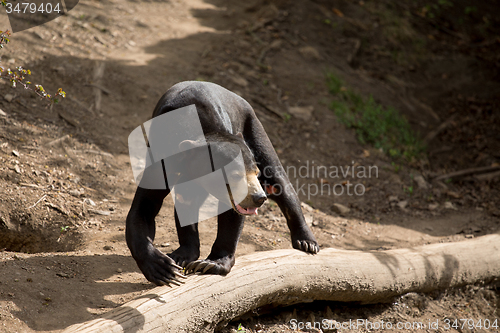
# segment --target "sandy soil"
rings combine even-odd
[[[149,118],[159,97],[174,83],[185,80],[204,80],[218,83],[240,94],[253,105],[285,166],[310,171],[304,176],[291,174],[292,182],[297,185],[307,220],[322,247],[368,250],[381,250],[441,242],[461,241],[500,231],[499,174],[481,178],[470,177],[451,182],[432,181],[436,176],[461,169],[496,165],[500,162],[499,80],[500,46],[497,9],[491,1],[479,1],[472,18],[455,12],[463,3],[456,0],[453,9],[436,13],[443,21],[442,27],[419,15],[426,2],[393,5],[390,1],[313,1],[299,4],[285,0],[236,3],[224,0],[150,1],[141,2],[84,0],[67,15],[39,27],[12,35],[12,42],[2,52],[2,65],[29,67],[33,73],[31,81],[42,84],[49,92],[63,86],[69,97],[49,111],[41,100],[22,90],[0,84],[0,107],[6,115],[0,117],[0,332],[57,332],[72,324],[89,320],[153,288],[138,270],[124,241],[124,223],[135,189],[128,156],[127,137],[131,131]],[[407,294],[388,304],[364,305],[318,302],[281,309],[257,311],[230,324],[225,331],[237,331],[239,324],[248,332],[291,332],[290,319],[306,322],[326,318],[341,322],[358,319],[399,322],[470,318],[500,320],[499,283],[495,282],[426,294]],[[423,138],[451,117],[450,124],[429,143],[427,157],[411,162],[394,161],[373,147],[358,143],[354,132],[342,126],[328,106],[330,97],[325,81],[326,72],[335,72],[351,87],[363,95],[372,94],[378,102],[398,108]],[[268,202],[257,217],[248,217],[237,254],[291,247],[285,220],[276,205]],[[155,243],[166,253],[177,247],[172,202],[168,197],[157,220],[158,228]],[[348,174],[328,179],[311,173],[314,165],[343,168],[350,166],[376,167],[377,173],[361,179]],[[364,189],[364,195],[313,193],[318,184],[334,185],[348,182]],[[202,257],[207,255],[215,238],[216,222],[212,220],[200,223]],[[311,110],[306,121],[290,113],[290,106]],[[350,208],[348,213],[339,214],[333,203]],[[499,331],[475,327],[449,331]],[[0,20],[2,31],[10,25],[4,13]],[[101,78],[95,74],[102,65],[105,71]],[[103,98],[99,107],[96,96]],[[460,25],[454,20],[463,16]]]

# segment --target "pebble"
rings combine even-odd
[[[309,227],[313,225],[313,215],[311,214],[306,214],[304,215],[305,221],[306,223]]]
[[[0,116],[4,116],[4,117],[8,115],[4,112],[4,111],[0,109]]]
[[[398,196],[392,195],[393,196],[389,196],[388,200],[390,201],[388,202],[397,202],[399,201]]]
[[[451,197],[457,199],[461,198],[462,197],[459,193],[452,191],[447,191],[446,194]]]
[[[341,204],[337,203],[336,203],[332,205],[331,209],[335,212],[341,215],[345,215],[349,213],[350,211],[351,210],[347,207]]]
[[[429,204],[428,209],[432,211],[432,210],[436,210],[439,206],[439,204],[435,203],[433,204]]]
[[[397,206],[402,209],[405,209],[408,205],[408,201],[406,200],[402,201],[401,201],[397,203]]]
[[[95,202],[89,198],[87,198],[83,201],[86,203],[91,205],[92,206],[96,206]]]
[[[449,202],[445,202],[444,207],[444,208],[448,209],[457,210],[457,208],[452,204],[454,203],[447,201]]]
[[[295,106],[293,107],[289,107],[288,112],[293,116],[301,120],[308,121],[312,116],[312,112],[314,111],[314,107],[312,106]]]
[[[247,87],[248,85],[248,81],[245,79],[241,77],[237,76],[231,76],[232,81],[236,84],[243,87]]]
[[[98,210],[92,209],[87,210],[92,213],[105,216],[108,216],[112,213],[109,211]]]
[[[315,209],[311,206],[303,202],[301,202],[301,206],[303,209],[304,210],[308,212],[313,212],[314,210]]]
[[[420,175],[416,175],[414,178],[414,180],[417,184],[420,189],[428,189],[429,187],[429,186],[425,179]]]
[[[11,94],[6,94],[5,96],[4,94],[4,98],[7,102],[11,103],[15,96]]]
[[[70,189],[69,194],[70,194],[76,197],[79,197],[81,194],[81,192],[77,190],[73,190],[75,189],[71,190]]]
[[[117,271],[118,273],[122,273],[124,271],[120,268],[118,268]]]

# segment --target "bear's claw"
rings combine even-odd
[[[319,246],[309,241],[301,240],[303,241],[297,241],[298,249],[305,252],[313,254],[315,254],[319,252]]]
[[[212,262],[204,260],[197,260],[190,263],[186,266],[186,273],[194,273],[199,272],[202,274],[206,273],[208,270],[216,266],[216,264]]]

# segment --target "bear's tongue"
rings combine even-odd
[[[244,215],[256,215],[258,214],[257,209],[259,208],[255,207],[250,207],[245,209],[240,206],[239,204],[235,203],[235,207],[237,208],[238,212]]]

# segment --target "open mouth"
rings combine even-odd
[[[233,208],[233,209],[241,215],[258,215],[258,207],[252,207],[244,208],[239,205],[233,198],[231,190],[229,186],[230,185],[226,185],[230,198]]]
[[[244,208],[235,202],[233,202],[234,206],[236,211],[242,215],[257,215],[258,213],[258,208],[256,207],[252,207]]]

